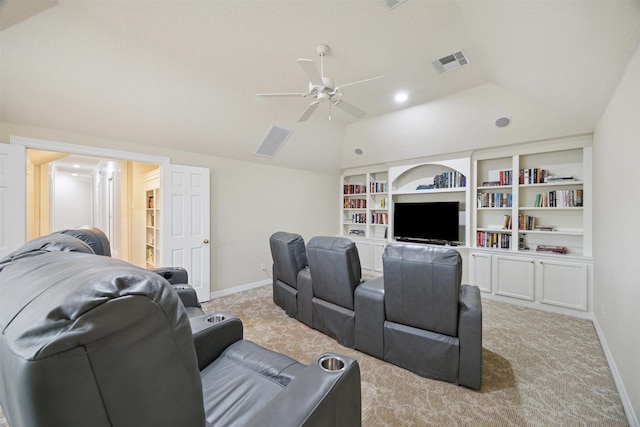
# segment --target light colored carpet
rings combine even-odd
[[[272,300],[270,285],[217,299],[204,305],[206,311],[227,311],[240,317],[244,322],[245,338],[308,364],[324,351],[331,351],[353,357],[359,361],[362,377],[362,419],[365,426],[627,426],[627,421],[609,369],[594,328],[590,321],[535,310],[492,301],[483,301],[483,384],[480,391],[474,391],[447,383],[426,379],[357,351],[340,346],[336,341],[287,316]],[[0,427],[7,425],[0,411]]]
[[[220,310],[235,314],[242,319],[245,327],[245,338],[308,364],[324,351],[331,351],[353,357],[359,361],[362,378],[362,417],[364,426],[602,426],[627,426],[627,420],[592,322],[493,301],[483,301],[483,383],[480,391],[474,391],[447,383],[423,378],[408,371],[354,350],[343,347],[334,340],[289,317],[273,303],[270,285],[214,300],[205,305],[206,312]]]

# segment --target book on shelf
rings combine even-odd
[[[371,182],[370,185],[370,193],[384,193],[388,192],[388,186],[387,182]]]
[[[354,198],[344,198],[343,207],[346,209],[366,209],[366,199]]]
[[[566,247],[550,245],[539,245],[535,248],[537,252],[545,252],[554,253],[565,254],[568,252]]]
[[[575,181],[574,177],[572,176],[559,176],[553,175],[555,176],[549,176],[548,178],[548,182],[571,181]]]
[[[583,205],[582,189],[576,190],[557,190],[536,194],[534,201],[534,207],[582,207]]]
[[[433,184],[432,188],[442,189],[443,188],[455,188],[466,187],[466,177],[461,173],[457,171],[452,171],[440,174],[433,177]]]
[[[355,184],[346,184],[344,185],[343,186],[343,192],[345,195],[358,194],[366,193],[366,187],[365,185]]]
[[[416,187],[416,190],[426,190],[433,189],[436,187],[432,184],[421,184]]]
[[[482,184],[482,186],[487,187],[495,186],[499,186],[500,185],[500,181],[484,181]]]
[[[503,220],[503,229],[511,229],[512,224],[511,219],[511,215],[504,215]]]
[[[533,230],[538,231],[554,231],[554,227],[552,226],[548,226],[536,225]]]
[[[536,184],[547,183],[549,178],[549,172],[547,169],[535,168],[524,168],[520,169],[519,182],[521,184]]]
[[[511,193],[492,193],[485,192],[481,193],[478,193],[478,207],[512,207],[512,200],[513,198]]]
[[[483,182],[483,185],[487,186],[503,186],[512,185],[513,175],[511,169],[506,169],[502,170],[488,170],[488,181],[486,181],[486,185]]]
[[[477,231],[477,237],[476,246],[480,247],[499,248],[506,249],[510,248],[511,242],[511,233],[481,231]]]
[[[536,225],[535,222],[536,221],[535,217],[527,215],[521,215],[523,214],[519,215],[518,216],[518,228],[521,230],[535,230]]]

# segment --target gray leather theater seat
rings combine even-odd
[[[288,315],[299,320],[309,326],[313,327],[311,304],[312,294],[310,273],[308,265],[304,239],[298,234],[279,231],[273,234],[269,239],[273,262],[273,299],[276,304],[285,310]]]
[[[339,237],[319,236],[311,238],[307,246],[307,253],[311,275],[313,294],[312,304],[313,314],[313,328],[318,330],[337,340],[340,344],[353,349],[355,341],[355,318],[354,291],[361,282],[361,265],[357,249],[354,242],[348,239]]]
[[[47,245],[39,241],[15,252],[22,255],[0,260],[0,332],[0,403],[10,425],[35,427],[172,426],[190,427],[243,425],[266,426],[360,426],[360,376],[357,362],[347,357],[329,353],[323,354],[308,366],[242,339],[242,322],[228,313],[216,313],[189,319],[179,298],[167,281],[157,274],[118,260],[85,252],[65,252],[66,247],[89,248],[82,241],[59,234]],[[53,246],[63,250],[41,250]],[[192,333],[200,336],[195,345]],[[326,358],[340,363],[323,363]]]
[[[453,249],[423,245],[391,244],[386,247],[383,256],[384,275],[382,280],[371,281],[360,286],[356,292],[356,348],[414,372],[422,376],[450,382],[474,389],[480,389],[482,372],[482,309],[479,289],[475,286],[461,285],[462,269],[462,260],[459,253]]]

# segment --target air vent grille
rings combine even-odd
[[[395,9],[395,8],[409,0],[383,0],[384,3],[387,8],[391,10]]]
[[[254,155],[270,158],[274,157],[282,146],[292,131],[289,129],[283,128],[272,124],[269,130],[254,153]]]
[[[431,62],[435,70],[440,74],[457,69],[461,67],[470,63],[470,61],[466,55],[463,50],[461,50]]]

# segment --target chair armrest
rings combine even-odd
[[[185,307],[196,307],[201,308],[201,304],[198,300],[197,294],[195,290],[191,285],[185,284],[173,284],[172,286],[180,298],[182,302]]]
[[[168,281],[171,285],[180,284],[188,284],[188,273],[186,269],[182,267],[158,267],[150,269],[150,270],[160,275]]]
[[[480,389],[482,376],[482,309],[480,292],[477,286],[462,285],[460,289],[459,304],[459,313],[458,334],[460,347],[459,370],[459,384],[474,389]]]
[[[354,298],[354,305],[356,314],[355,323],[355,348],[376,357],[380,359],[384,359],[384,326],[385,318],[384,295],[384,277],[380,277],[366,281],[358,286],[355,291]]]
[[[315,427],[342,426],[346,427],[361,426],[361,383],[359,366],[356,360],[343,356],[325,352],[294,378],[271,402],[250,420],[247,426],[262,427],[276,426],[281,427],[296,426]],[[328,371],[321,367],[320,363],[326,357],[340,359],[344,364],[344,369],[337,371]]]
[[[199,369],[203,369],[220,356],[221,353],[230,345],[243,338],[243,326],[241,320],[235,316],[224,312],[217,312],[189,318],[192,331]],[[223,320],[215,321],[218,316],[223,317]]]

